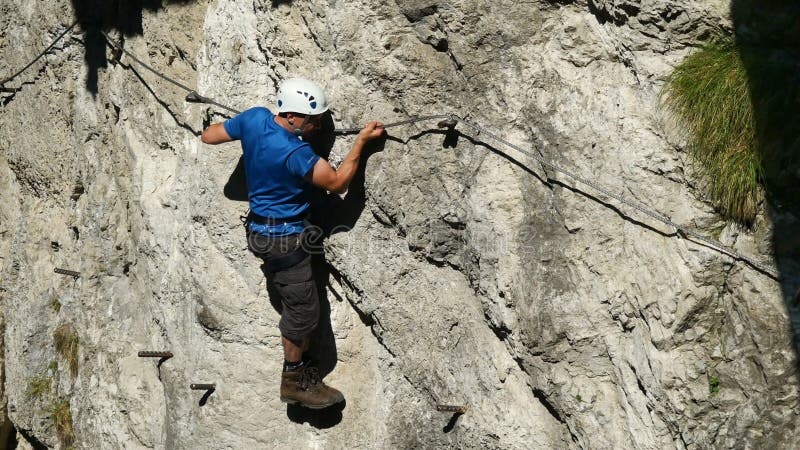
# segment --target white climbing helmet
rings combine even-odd
[[[321,88],[311,81],[303,78],[290,78],[281,83],[278,90],[276,102],[278,113],[289,112],[311,115],[317,115],[326,112],[328,108],[327,100],[325,95]]]

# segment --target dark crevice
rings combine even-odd
[[[684,438],[683,433],[678,430],[677,435],[681,442],[683,443],[684,449],[688,449],[690,447]]]
[[[376,325],[382,329],[384,328],[380,323],[380,321],[374,313],[366,313],[356,305],[356,303],[350,300],[349,296],[345,295],[351,307],[357,314],[362,324],[368,327],[378,343],[393,357],[397,357],[396,353],[391,350],[385,342],[382,336],[376,331]],[[332,265],[328,263],[329,272],[339,284],[346,286],[358,295],[359,294],[346,277]],[[338,294],[335,295],[339,298]]]
[[[356,294],[360,296],[363,292],[350,282],[350,280],[334,266],[332,264],[328,264],[327,266],[330,272],[329,272],[339,284],[345,286]]]
[[[453,51],[447,48],[446,52],[454,66],[457,72],[463,77],[464,77],[463,73],[461,71],[463,67],[463,65],[460,60],[456,57]]]
[[[426,261],[430,264],[440,268],[448,267],[456,271],[460,271],[463,269],[458,265],[446,260],[439,260],[429,255],[423,255]],[[415,249],[411,249],[412,251]]]
[[[533,388],[532,391],[533,394],[547,410],[557,421],[563,424],[566,424],[565,420],[562,418],[560,414],[554,406],[547,398],[545,394],[542,390]]]
[[[600,25],[610,22],[614,23],[614,19],[608,11],[604,9],[599,9],[595,3],[595,0],[590,0],[588,3],[588,7],[589,11],[597,20]]]
[[[362,324],[368,327],[372,328],[376,323],[374,317],[370,314],[365,313],[365,312],[358,308],[353,304],[351,302],[351,305],[357,313]],[[373,332],[374,335],[374,329]]]
[[[642,383],[640,378],[636,370],[633,366],[629,364],[629,367],[633,373],[635,378],[636,378],[637,385],[639,389],[646,398],[647,398],[647,391]]]
[[[370,327],[373,335],[376,339],[386,350],[392,357],[398,356],[388,347],[384,341],[383,337],[377,333],[375,325]],[[379,318],[372,313],[370,316],[378,327],[385,329],[380,322]],[[355,310],[355,306],[354,307]]]
[[[578,442],[577,436],[573,433],[568,423],[563,419],[558,411],[552,403],[547,399],[546,394],[542,390],[533,388],[532,392],[534,396],[545,408],[552,417],[566,428],[570,435],[573,442],[577,444]]]
[[[115,114],[115,123],[118,123],[119,121],[121,108],[117,105],[116,104],[112,104]]]
[[[633,4],[621,3],[619,7],[625,12],[628,17],[634,17],[638,15],[640,11],[639,7]]]
[[[512,334],[513,330],[509,329],[506,325],[496,325],[488,315],[489,314],[484,314],[485,319],[488,326],[496,336],[501,342],[505,342],[508,336]]]
[[[326,50],[320,42],[317,35],[312,29],[304,15],[300,15],[305,25],[308,32],[317,48],[325,54]]]
[[[23,439],[32,446],[34,450],[48,450],[49,447],[37,439],[31,432],[31,430],[20,429],[16,429],[16,432],[23,437]]]
[[[621,43],[620,44],[627,53],[628,55],[623,54],[623,51],[619,51],[620,55],[619,56],[621,61],[625,67],[629,69],[631,73],[634,77],[638,86],[641,84],[638,73],[638,69],[635,64],[634,60],[633,53],[628,47]]]

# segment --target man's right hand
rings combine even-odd
[[[359,132],[357,139],[365,143],[380,137],[385,133],[385,129],[383,127],[383,123],[376,121],[372,121],[365,124],[364,128]]]

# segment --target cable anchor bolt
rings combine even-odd
[[[190,93],[186,95],[185,100],[185,101],[193,103],[206,103],[206,98],[202,96],[195,91],[191,91]]]

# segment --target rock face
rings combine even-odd
[[[722,223],[705,198],[680,146],[682,138],[657,106],[661,80],[693,45],[730,26],[726,1],[625,1],[282,1],[148,2],[34,2],[7,0],[0,7],[2,75],[26,64],[77,16],[81,24],[29,71],[4,85],[0,115],[0,228],[2,313],[5,320],[5,400],[17,440],[41,448],[66,448],[62,429],[53,425],[53,405],[68,399],[77,448],[229,449],[282,447],[369,448],[791,448],[798,438],[798,385],[794,331],[797,258],[780,260],[781,282],[696,242],[676,237],[673,230],[461,124],[448,134],[430,122],[394,127],[387,142],[376,147],[346,196],[320,195],[315,217],[330,233],[317,266],[325,315],[317,337],[327,382],[345,392],[345,406],[316,413],[284,406],[277,396],[282,359],[277,322],[256,257],[247,252],[240,221],[247,204],[233,199],[239,145],[205,146],[198,137],[205,125],[225,119],[225,110],[184,102],[186,92],[106,48],[98,26],[149,65],[205,95],[238,109],[271,104],[278,81],[294,74],[315,79],[329,92],[337,127],[353,127],[372,119],[392,122],[418,115],[457,112],[497,135],[758,259],[770,260],[772,223],[766,214],[751,231]],[[70,374],[69,353],[55,349],[54,329],[70,323],[78,337],[77,376]],[[341,136],[320,144],[335,163],[346,153],[353,137]],[[140,350],[170,350],[175,357],[162,361],[136,357]],[[464,416],[435,411],[436,404],[470,405]],[[217,383],[210,395],[188,389],[190,383]],[[79,279],[53,273],[55,266],[81,272]]]

